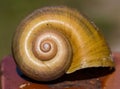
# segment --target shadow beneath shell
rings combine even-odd
[[[93,68],[89,68],[81,69],[73,73],[69,74],[65,74],[59,78],[55,80],[46,82],[36,81],[31,79],[26,76],[17,68],[16,69],[19,76],[25,80],[33,83],[42,84],[53,84],[60,83],[66,81],[74,81],[87,80],[97,78],[110,74],[116,70],[113,68],[105,67],[101,67],[95,68],[97,67],[91,67]]]

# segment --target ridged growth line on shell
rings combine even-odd
[[[53,80],[59,77],[65,73],[71,73],[75,71],[83,68],[98,67],[114,67],[114,65],[113,60],[111,56],[111,52],[104,38],[98,28],[90,22],[80,13],[74,9],[69,8],[65,7],[47,7],[45,8],[39,9],[35,11],[27,17],[26,18],[19,26],[15,34],[13,41],[12,48],[15,60],[19,67],[23,72],[25,74],[33,79],[41,81],[48,81]]]

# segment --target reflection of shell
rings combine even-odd
[[[15,59],[16,62],[22,71],[28,76],[36,80],[45,81],[47,81],[55,79],[59,77],[66,72],[67,73],[71,73],[79,69],[91,67],[112,67],[114,66],[113,61],[111,57],[110,51],[103,37],[99,31],[99,29],[94,27],[94,25],[92,24],[78,12],[76,10],[67,8],[68,7],[46,7],[48,8],[39,9],[37,10],[26,18],[21,24],[18,28],[14,37],[12,48],[13,48],[13,52]]]

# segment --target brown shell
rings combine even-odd
[[[19,67],[25,74],[33,79],[41,81],[49,81],[55,79],[59,77],[65,73],[71,73],[77,70],[85,68],[98,67],[114,67],[114,63],[111,54],[110,50],[104,38],[97,27],[90,22],[77,11],[73,9],[65,7],[44,7],[46,8],[39,9],[34,12],[27,17],[19,26],[15,34],[13,41],[12,47],[13,53],[15,60]],[[51,54],[47,59],[48,54],[47,54],[51,49],[54,54],[54,55]],[[42,37],[43,35],[45,41],[43,45],[41,49],[42,40],[38,40],[43,38]],[[40,49],[44,50],[45,53],[44,56],[41,56]],[[33,47],[36,46],[37,44],[37,47]]]

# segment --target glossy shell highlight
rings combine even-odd
[[[14,58],[17,64],[24,74],[33,79],[41,81],[48,81],[53,80],[60,77],[61,76],[65,73],[69,74],[70,73],[74,72],[77,70],[86,68],[97,67],[110,67],[110,68],[114,67],[114,63],[112,58],[111,56],[111,52],[103,36],[99,30],[94,24],[89,21],[82,15],[77,10],[65,7],[44,7],[46,8],[39,9],[35,11],[26,18],[19,26],[16,32],[13,40],[12,47]],[[49,51],[49,47],[51,50],[51,47],[56,47],[53,51],[54,55],[51,56],[50,55],[48,59],[45,55],[44,57],[40,56],[39,51],[41,43],[39,42],[43,42],[38,38],[42,39],[42,35],[45,39],[45,43],[48,42],[47,44],[47,48],[44,49],[44,44],[43,46],[43,50],[45,50]]]

